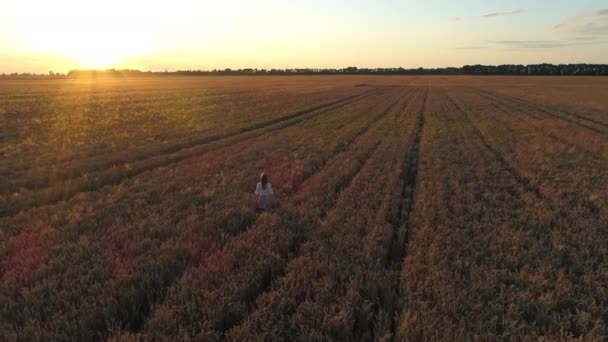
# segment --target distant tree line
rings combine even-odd
[[[17,73],[1,74],[0,77],[140,77],[165,76],[253,76],[276,75],[531,75],[554,76],[608,76],[608,64],[533,64],[531,65],[500,65],[496,66],[480,65],[466,65],[462,67],[432,68],[359,68],[353,66],[339,69],[331,68],[304,68],[282,69],[262,69],[250,68],[240,69],[186,70],[157,72],[126,69],[120,70],[116,69],[100,70],[72,70],[65,75],[52,72],[48,74]]]
[[[432,68],[359,68],[353,66],[339,69],[331,68],[304,68],[282,69],[265,69],[247,68],[243,69],[183,70],[168,72],[157,72],[133,70],[117,70],[113,69],[101,71],[93,70],[75,70],[68,73],[69,77],[121,77],[144,76],[169,76],[173,75],[188,76],[252,76],[275,75],[542,75],[551,76],[555,75],[574,76],[608,76],[608,65],[604,64],[535,64],[533,65],[500,65],[496,66],[478,65],[466,65],[462,67]]]
[[[48,74],[29,73],[27,72],[19,73],[15,72],[9,73],[2,73],[0,74],[0,78],[31,78],[35,79],[40,78],[64,78],[68,76],[65,74],[60,73],[52,71],[49,71]]]
[[[557,65],[549,64],[537,64],[533,65],[503,65],[495,66],[473,65],[468,65],[461,68],[462,74],[469,75],[537,75],[556,76],[560,75],[565,76],[608,76],[608,65],[602,64],[561,64]]]

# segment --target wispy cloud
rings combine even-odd
[[[566,23],[554,26],[554,29],[559,33],[570,35],[608,35],[608,21],[606,22],[601,22],[571,23]]]
[[[526,12],[522,9],[518,9],[516,10],[504,12],[495,12],[483,14],[481,17],[484,18],[490,18],[502,16],[507,16],[520,14]]]
[[[489,40],[481,42],[471,42],[470,44],[452,48],[458,50],[470,50],[493,49],[525,50],[542,49],[553,49],[574,46],[580,46],[595,43],[595,39],[592,37],[574,37],[574,38],[563,40]]]
[[[467,46],[462,46],[456,47],[453,49],[460,50],[479,50],[488,48],[488,46],[478,45],[465,45]]]
[[[608,35],[608,9],[598,9],[600,10],[585,13],[574,16],[564,22],[558,24],[553,27],[556,32],[561,34],[573,36],[601,36]]]
[[[583,43],[571,41],[549,40],[503,40],[501,41],[490,41],[495,45],[518,49],[550,49],[571,46],[577,45],[581,45]]]
[[[578,37],[573,37],[569,39],[572,41],[594,41],[598,40],[598,37],[592,36],[582,36]]]

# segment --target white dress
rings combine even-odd
[[[270,207],[271,203],[271,196],[274,194],[270,183],[267,183],[265,187],[263,187],[261,182],[258,182],[256,186],[255,193],[255,195],[259,196],[258,207],[258,208],[263,209],[267,209]]]

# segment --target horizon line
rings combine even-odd
[[[183,69],[145,70],[133,68],[124,68],[72,69],[66,72],[55,72],[51,69],[46,73],[7,71],[0,73],[0,76],[55,76],[68,75],[71,73],[87,73],[120,72],[143,73],[159,74],[170,73],[213,73],[246,72],[250,73],[257,72],[262,73],[279,72],[288,73],[296,71],[309,72],[329,72],[382,71],[414,71],[419,70],[423,71],[444,70],[461,70],[467,67],[485,67],[489,68],[508,67],[522,67],[526,68],[532,66],[551,66],[555,67],[564,66],[596,66],[607,67],[608,63],[559,63],[559,64],[543,62],[544,63],[516,64],[466,64],[461,66],[425,67],[364,67],[350,66],[338,68],[336,67],[299,67],[277,68],[256,68],[252,67],[238,68],[233,68],[193,69],[195,68]]]

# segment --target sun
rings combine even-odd
[[[76,62],[78,68],[92,68],[96,69],[107,68],[125,61],[127,58],[144,53],[145,49],[145,38],[134,34],[127,29],[120,26],[106,25],[91,23],[78,23],[75,30],[65,27],[57,26],[49,31],[43,31],[37,35],[38,39],[36,46],[44,51],[63,55]]]
[[[72,60],[75,68],[101,69],[123,64],[130,58],[144,54],[149,46],[149,42],[152,35],[151,24],[148,18],[131,9],[106,3],[97,7],[82,7],[81,2],[73,1],[63,1],[62,11],[52,10],[57,15],[40,16],[28,21],[29,38],[31,49],[39,52],[56,54],[65,56]]]
[[[70,38],[60,42],[57,46],[57,52],[65,55],[78,63],[80,68],[87,68],[98,69],[110,67],[118,63],[124,62],[130,56],[142,53],[141,42],[136,41],[135,38],[130,38],[126,35],[115,34],[104,29],[97,31],[94,29],[90,29],[76,35],[71,35]]]

